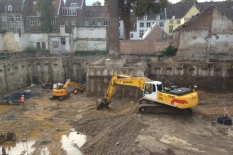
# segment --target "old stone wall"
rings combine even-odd
[[[223,92],[233,92],[233,63],[221,63],[217,62],[209,63],[183,63],[179,62],[175,63],[162,63],[152,62],[150,63],[149,64],[150,68],[149,69],[149,73],[148,77],[149,77],[153,80],[158,80],[163,82],[165,86],[169,86],[171,82],[171,84],[175,85],[188,87],[192,86],[197,85],[199,90],[222,93]]]
[[[90,58],[75,58],[55,57],[38,57],[34,58],[27,59],[29,58],[22,59],[8,60],[0,61],[0,94],[17,89],[21,87],[23,88],[30,85],[38,80],[40,82],[65,83],[66,79],[70,79],[75,82],[81,79],[82,75],[86,73],[85,67],[88,62],[92,59]]]

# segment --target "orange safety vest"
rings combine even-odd
[[[22,102],[26,101],[24,100],[24,96],[21,96],[21,102]]]

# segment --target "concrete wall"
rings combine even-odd
[[[69,58],[55,57],[47,58],[44,57],[42,58],[18,59],[9,61],[0,61],[0,94],[17,89],[21,87],[23,88],[27,86],[30,86],[31,84],[36,82],[36,78],[43,82],[50,82],[55,83],[59,82],[64,83],[67,78],[72,79],[70,80],[77,82],[79,78],[80,80],[83,74],[85,74],[85,67],[89,60],[91,59],[75,58],[77,59]]]
[[[167,63],[149,62],[150,66],[149,71],[149,77],[154,80],[158,80],[163,82],[165,86],[169,86],[169,83],[172,83],[174,85],[189,87],[191,86],[192,87],[196,84],[199,90],[202,90],[212,92],[222,93],[233,92],[233,63],[221,63],[217,62],[207,63],[202,63],[198,62],[194,63],[179,63],[181,62],[173,63]]]
[[[136,76],[140,77],[144,76],[147,65],[146,63],[134,64],[135,65],[132,64],[127,66],[119,67],[108,67],[104,65],[102,61],[106,60],[104,59],[99,60],[101,61],[95,61],[99,63],[98,64],[92,65],[88,65],[86,69],[87,71],[87,83],[86,88],[87,96],[95,96],[104,97],[105,94],[112,76],[116,75],[117,74],[123,74]],[[135,88],[123,86],[117,86],[114,95],[114,97],[121,98],[138,98],[142,97],[142,94],[140,89],[139,88]]]

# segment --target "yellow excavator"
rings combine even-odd
[[[82,93],[83,93],[83,89],[78,83],[74,82],[73,82],[69,79],[67,79],[65,84],[59,83],[53,84],[53,94],[50,98],[50,100],[56,99],[57,98],[61,101],[69,97],[70,95],[71,94],[67,92],[67,87],[70,86],[76,87],[76,89],[80,91]]]
[[[108,107],[108,106],[111,102],[112,97],[115,89],[117,85],[130,86],[136,87],[141,89],[143,93],[143,97],[140,99],[139,104],[139,112],[149,112],[158,113],[181,114],[189,114],[193,111],[190,109],[198,104],[198,95],[196,91],[196,87],[195,85],[193,89],[183,87],[171,86],[167,88],[165,87],[164,89],[162,82],[158,81],[154,81],[145,77],[135,77],[128,75],[116,75],[111,78],[111,79],[109,86],[105,95],[103,99],[98,99],[96,102],[96,109],[100,109],[102,107]]]

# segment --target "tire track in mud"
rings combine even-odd
[[[92,154],[96,155],[100,154],[104,155],[106,154],[110,155],[125,154],[131,154],[132,148],[133,145],[136,138],[139,134],[141,130],[141,129],[145,127],[145,125],[139,120],[137,115],[126,116],[124,115],[125,116],[108,117],[104,117],[100,119],[95,119],[89,120],[85,119],[81,120],[78,122],[76,122],[75,127],[76,131],[83,133],[91,137],[91,139],[85,143],[83,147],[81,148],[83,152],[85,155]]]

